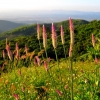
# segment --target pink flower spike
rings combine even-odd
[[[35,57],[37,62],[38,66],[40,66],[40,58],[37,56]]]
[[[73,23],[71,18],[69,16],[69,23],[70,31],[74,31],[74,28]]]
[[[48,66],[46,61],[44,61],[44,67],[47,72],[48,70]]]
[[[19,50],[19,47],[17,42],[16,45],[16,50]]]
[[[64,33],[62,25],[61,26],[61,30],[60,28],[61,32],[61,36],[62,44],[65,44],[64,35]]]
[[[45,26],[43,24],[43,35],[42,33],[43,37],[43,47],[46,48],[47,46],[47,36]]]
[[[10,46],[8,45],[6,45],[6,49],[8,54],[9,59],[12,61],[12,54],[10,50]]]
[[[13,94],[13,95],[15,99],[15,100],[19,100],[19,98],[18,94]]]
[[[52,34],[55,34],[55,28],[53,22],[52,25]]]
[[[37,23],[37,37],[39,41],[40,39],[40,24]]]
[[[54,25],[52,22],[52,44],[54,48],[55,50],[57,46],[57,37]]]
[[[17,42],[16,44],[16,48],[15,49],[16,51],[15,58],[18,60],[20,56],[19,51],[19,47]]]
[[[95,38],[93,33],[92,35],[92,42],[93,48],[95,45]]]
[[[25,50],[24,51],[26,54],[26,56],[28,52],[28,48],[25,44]]]
[[[98,62],[99,62],[97,57],[95,57],[95,63],[98,64]]]
[[[69,22],[70,34],[70,44],[69,53],[69,57],[72,57],[72,53],[74,45],[74,29],[73,25],[72,20],[73,19],[69,18]]]
[[[60,96],[62,96],[62,94],[60,90],[56,89],[57,94]]]
[[[2,54],[2,56],[5,60],[5,51],[3,49]]]
[[[44,24],[43,27],[43,33],[46,33],[46,30]]]
[[[37,61],[35,57],[34,61],[34,65],[37,66]]]

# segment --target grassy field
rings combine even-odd
[[[49,67],[48,71],[46,71],[44,66],[42,63],[41,66],[36,66],[32,64],[28,67],[29,68],[23,66],[22,68],[14,68],[14,70],[4,73],[1,74],[0,79],[0,100],[14,100],[14,98],[17,100],[59,100],[57,99],[64,100],[70,100],[70,80],[69,67],[69,63],[68,59],[67,61],[62,59],[62,60],[59,61],[60,71],[60,73],[58,69],[57,63],[56,61],[52,61],[50,62],[48,67]],[[99,100],[99,96],[100,90],[99,85],[100,85],[99,81],[99,77],[100,76],[96,75],[96,70],[95,70],[98,65],[93,62],[82,62],[78,61],[80,62],[73,62],[73,90],[74,100]],[[99,76],[97,77],[95,76]]]

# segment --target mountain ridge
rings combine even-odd
[[[7,20],[0,20],[0,32],[8,31],[18,27],[21,26],[25,25],[24,24],[12,22]]]
[[[35,24],[31,24],[33,25],[26,25],[15,28],[9,31],[3,32],[0,34],[0,40],[7,38],[11,38],[9,39],[14,38],[20,36],[24,36],[31,35],[37,32],[37,25]],[[68,20],[64,20],[66,21],[58,22],[54,23],[56,27],[56,30],[59,30],[61,24],[62,25],[63,25],[64,28],[68,28],[69,26],[69,21]],[[75,26],[84,24],[88,24],[89,22],[85,20],[77,19],[78,20],[74,19],[73,18],[73,22]],[[46,26],[47,30],[47,32],[50,32],[51,28],[51,23],[44,23],[40,24],[41,28],[40,26],[41,29],[43,24]]]

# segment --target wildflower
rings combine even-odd
[[[33,51],[30,56],[30,62],[35,54],[35,51]]]
[[[16,43],[16,44],[16,48],[15,48],[17,52],[19,49],[18,43]]]
[[[51,60],[50,56],[49,58],[48,56],[47,61],[50,62]]]
[[[63,46],[65,43],[64,37],[64,33],[62,25],[61,26],[61,38]]]
[[[81,69],[80,72],[83,73],[84,73],[84,70]]]
[[[40,66],[40,59],[37,55],[35,58],[36,58],[36,63],[37,61],[38,66]]]
[[[95,45],[95,38],[93,33],[92,35],[92,42],[93,48]]]
[[[19,98],[18,94],[13,94],[13,95],[15,99],[15,100],[19,100]]]
[[[44,61],[44,67],[47,72],[48,70],[48,66],[46,61]]]
[[[8,80],[5,80],[5,85],[6,85],[10,82]]]
[[[72,21],[71,17],[70,19],[69,17],[69,21],[70,33],[70,46],[69,53],[69,57],[72,57],[72,53],[74,42],[74,27]]]
[[[57,36],[55,30],[54,24],[52,22],[52,44],[54,48],[55,50],[57,46]]]
[[[70,31],[74,31],[74,28],[73,23],[71,18],[69,16],[69,23]]]
[[[27,56],[28,52],[28,48],[25,44],[25,50],[24,51],[26,54]]]
[[[95,63],[98,64],[98,59],[99,58],[95,57]]]
[[[57,94],[60,96],[62,96],[62,94],[60,90],[56,89]]]
[[[10,50],[10,46],[8,45],[6,45],[6,48],[9,59],[12,61],[12,54]]]
[[[22,87],[22,92],[25,92],[25,87]]]
[[[2,54],[3,59],[5,59],[5,51],[3,49]]]
[[[34,61],[34,65],[37,65],[37,61],[35,57]]]
[[[66,86],[63,88],[68,89],[68,85],[64,85]]]
[[[10,88],[11,92],[14,92],[16,89],[15,85],[12,83]]]
[[[18,75],[21,76],[21,69],[18,70]]]
[[[40,24],[37,24],[37,39],[40,40]]]
[[[15,49],[16,51],[15,58],[18,60],[20,56],[19,51],[19,47],[17,42],[16,44],[16,48]]]
[[[45,26],[43,24],[43,47],[46,48],[47,46],[47,36]]]
[[[22,55],[21,58],[22,59],[26,59],[26,55]]]

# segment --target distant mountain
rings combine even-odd
[[[25,24],[16,23],[9,21],[4,20],[0,20],[0,32],[8,31],[18,27],[23,25]]]
[[[0,40],[8,38],[10,39],[20,36],[26,36],[34,34],[36,34],[37,30],[37,25],[35,24],[31,24],[33,25],[28,25],[19,27],[14,29],[10,31],[4,32],[0,34]],[[56,27],[56,30],[59,30],[60,26],[60,25],[64,25],[63,26],[64,29],[68,29],[69,25],[69,21],[67,20],[64,21],[55,23],[54,23]],[[73,19],[73,24],[76,26],[84,24],[88,24],[89,22],[85,20],[81,20],[77,19],[79,20]],[[48,33],[52,32],[51,31],[51,23],[45,23],[46,28]],[[42,29],[42,24],[40,24],[40,25]]]
[[[19,23],[33,24],[36,23],[34,24],[39,23],[44,23],[59,22],[64,20],[68,20],[69,16],[70,17],[74,19],[84,19],[89,21],[97,19],[98,20],[100,20],[100,12],[90,12],[78,11],[74,11],[68,10],[70,11],[66,10],[30,10],[26,11],[24,10],[22,11],[17,11],[13,12],[15,11],[9,12],[0,12],[0,19],[8,20],[11,21]]]

